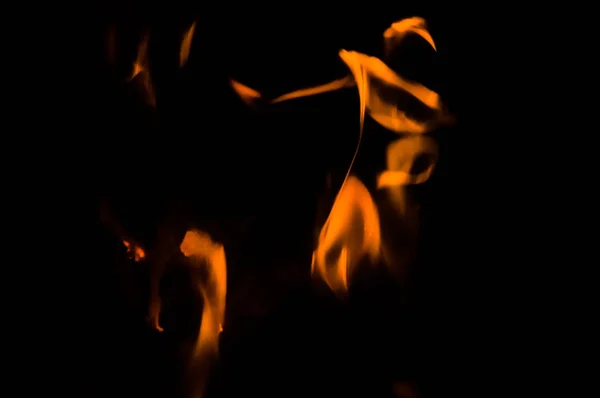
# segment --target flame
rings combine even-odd
[[[352,51],[340,50],[340,57],[349,66],[357,82],[361,96],[361,113],[365,107],[373,119],[386,128],[397,133],[421,134],[432,130],[437,119],[422,121],[412,119],[403,112],[397,108],[397,104],[386,101],[382,95],[379,88],[403,91],[407,92],[433,111],[441,111],[441,104],[438,94],[417,83],[406,80],[395,73],[380,59]]]
[[[197,370],[193,373],[194,384],[193,388],[195,396],[202,396],[208,373],[208,364],[218,353],[219,334],[223,329],[225,310],[226,288],[226,276],[227,278],[225,251],[223,246],[214,242],[209,235],[196,229],[187,230],[179,249],[190,261],[192,266],[204,269],[207,275],[206,280],[199,281],[197,287],[203,298],[203,308],[202,319],[199,333],[191,360],[190,368]]]
[[[155,95],[151,78],[149,64],[149,34],[144,34],[139,44],[136,59],[133,66],[133,71],[128,81],[136,81],[141,86],[145,99],[149,105],[155,107],[156,105]]]
[[[139,262],[146,257],[145,253],[142,247],[138,244],[133,242],[126,239],[123,239],[122,241],[124,245],[127,249],[127,252],[128,256],[136,262]]]
[[[350,70],[352,79],[342,78],[327,84],[286,94],[272,101],[272,103],[324,93],[356,85],[359,94],[360,114],[360,125],[357,146],[341,188],[335,200],[331,211],[321,231],[311,266],[311,273],[317,273],[337,294],[348,291],[348,278],[362,257],[369,255],[371,261],[376,261],[381,253],[382,245],[378,213],[372,198],[365,186],[355,177],[350,175],[363,138],[364,119],[367,112],[378,124],[402,136],[387,146],[387,169],[377,175],[377,189],[385,189],[394,206],[401,214],[406,213],[408,207],[405,185],[420,184],[428,180],[432,173],[438,157],[437,143],[431,138],[423,135],[443,124],[451,122],[452,118],[445,110],[438,94],[423,85],[406,79],[400,76],[378,58],[357,52],[342,49],[338,55]],[[422,18],[414,17],[393,23],[383,34],[384,40],[385,57],[389,57],[393,51],[409,33],[418,34],[437,52],[436,46]],[[429,116],[423,121],[408,115],[406,111],[398,108],[398,103],[390,99],[389,93],[408,94],[421,106],[427,108]],[[415,175],[412,168],[420,155],[429,155],[429,163],[425,169]],[[334,249],[341,250],[334,261],[328,261],[327,254]]]
[[[436,143],[431,137],[423,136],[409,136],[398,139],[387,146],[387,170],[379,174],[377,181],[378,188],[415,184],[420,184],[428,180],[432,173],[438,156],[438,148]],[[431,160],[426,169],[415,175],[411,173],[411,169],[415,161],[416,157],[425,154],[430,155]]]
[[[437,51],[437,49],[433,39],[427,29],[425,19],[418,17],[411,17],[393,23],[383,34],[385,49],[385,55],[388,57],[393,50],[408,33],[414,33],[420,36],[428,42],[435,51]]]
[[[340,191],[329,216],[320,233],[317,248],[313,254],[312,270],[337,294],[344,294],[348,289],[348,280],[358,264],[366,254],[374,263],[379,257],[381,245],[379,218],[375,204],[367,189],[359,179],[354,176],[350,176]]]
[[[348,76],[343,78],[321,85],[309,88],[303,89],[298,90],[290,93],[285,94],[270,101],[273,104],[288,100],[310,96],[355,86],[354,79],[350,76]]]
[[[179,62],[181,68],[186,65],[188,60],[191,48],[192,41],[196,26],[196,21],[194,21],[190,27],[185,31],[181,44],[180,51],[180,60]]]
[[[245,104],[249,106],[253,106],[257,101],[261,99],[261,94],[257,91],[233,79],[229,79],[230,84],[232,88],[242,100]]]

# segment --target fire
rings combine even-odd
[[[130,242],[129,240],[123,239],[123,243],[126,248],[127,248],[127,252],[128,256],[136,262],[139,262],[146,257],[145,253],[142,247],[135,243]]]
[[[381,218],[377,204],[367,187],[352,171],[364,133],[364,121],[367,114],[377,123],[398,136],[386,148],[386,169],[376,174],[376,188],[384,191],[400,215],[406,215],[410,208],[406,186],[425,183],[433,173],[438,156],[437,142],[426,134],[451,120],[437,93],[419,83],[405,79],[390,68],[385,61],[409,33],[419,35],[437,52],[436,46],[422,18],[414,17],[393,23],[384,33],[384,52],[382,59],[354,51],[340,50],[339,57],[348,67],[348,75],[322,85],[292,92],[266,102],[271,104],[348,88],[356,88],[359,94],[360,118],[356,148],[343,182],[333,202],[329,215],[320,229],[311,267],[311,273],[322,280],[337,295],[348,294],[351,280],[358,266],[365,260],[373,264],[378,262],[392,242],[382,237]],[[202,321],[191,358],[190,368],[193,374],[193,397],[202,396],[209,373],[209,365],[219,354],[219,334],[223,331],[227,289],[227,269],[225,249],[208,234],[197,229],[189,229],[178,247],[191,267],[203,272],[204,276],[194,281],[203,299]],[[145,34],[140,41],[130,80],[142,87],[147,103],[157,106],[150,74],[148,45],[149,36]],[[162,271],[178,241],[159,238],[159,247],[149,251],[149,260]],[[421,107],[427,110],[425,119],[414,118],[407,109],[399,109],[397,102],[389,99],[389,93],[408,95]],[[247,105],[252,106],[263,100],[259,92],[230,78],[231,87]],[[160,308],[158,282],[160,272],[156,271],[153,277],[150,317],[155,328],[162,331],[158,323]],[[184,33],[180,46],[179,65],[184,68],[189,59],[196,21]],[[136,263],[146,258],[144,249],[132,240],[122,238],[128,254]],[[424,156],[428,159],[427,167],[415,174],[413,167],[417,159]],[[108,47],[114,47],[114,39],[112,35]],[[114,224],[121,237],[120,227]]]
[[[190,27],[185,31],[181,44],[180,49],[180,59],[179,63],[181,68],[187,64],[191,48],[192,41],[196,26],[196,21],[194,21]]]
[[[209,235],[196,229],[187,230],[179,249],[189,260],[192,267],[203,269],[206,273],[206,278],[197,282],[197,287],[203,298],[203,309],[201,326],[190,364],[191,369],[197,369],[198,374],[194,374],[194,395],[201,396],[208,374],[208,364],[218,353],[219,334],[223,329],[225,310],[227,272],[224,246],[214,242]]]
[[[372,262],[378,260],[381,244],[379,217],[375,204],[367,189],[357,177],[350,176],[339,193],[329,217],[322,229],[319,238],[319,243],[313,257],[312,269],[321,277],[334,292],[342,294],[348,290],[348,278],[352,273],[360,260],[367,254]]]
[[[235,80],[231,79],[229,81],[232,88],[238,95],[247,106],[253,106],[256,102],[258,100],[262,97],[259,92]]]
[[[339,55],[350,71],[350,76],[322,85],[289,93],[275,99],[271,103],[279,102],[351,87],[357,87],[360,101],[360,120],[359,135],[356,150],[347,172],[346,177],[334,202],[330,213],[321,230],[310,271],[324,281],[336,294],[345,294],[348,289],[348,278],[363,257],[368,256],[371,262],[377,261],[386,243],[380,236],[379,214],[373,199],[364,184],[350,173],[359,150],[363,134],[365,113],[369,113],[372,119],[385,128],[402,136],[387,146],[387,169],[377,175],[377,188],[386,190],[389,197],[399,214],[406,214],[409,206],[405,189],[407,185],[420,184],[428,180],[432,173],[438,156],[437,143],[425,134],[452,120],[445,110],[437,93],[416,82],[410,81],[397,74],[381,59],[354,51],[341,50]],[[393,23],[384,33],[384,57],[389,57],[406,36],[411,33],[421,36],[436,52],[436,46],[422,18],[414,17]],[[426,108],[430,116],[424,120],[414,118],[398,107],[396,102],[390,99],[389,92],[410,95],[420,106]],[[414,176],[412,169],[417,158],[428,156],[428,167]]]
[[[320,94],[345,88],[353,87],[355,84],[354,79],[350,76],[348,76],[325,84],[310,88],[302,89],[289,93],[283,95],[272,100],[271,103],[273,104],[284,101],[293,99],[298,98]]]
[[[156,106],[156,100],[149,67],[149,34],[144,34],[139,44],[136,59],[133,66],[133,71],[128,81],[135,81],[140,87],[146,101],[150,105],[154,107]]]

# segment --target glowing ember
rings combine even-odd
[[[124,239],[123,242],[124,245],[127,249],[127,253],[129,257],[130,258],[137,262],[138,262],[145,258],[145,253],[143,249],[138,244],[132,243],[129,241]]]

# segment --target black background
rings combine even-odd
[[[243,8],[221,11],[172,3],[168,5],[109,4],[88,12],[89,18],[71,47],[79,62],[73,65],[69,123],[80,134],[67,140],[68,159],[78,166],[69,169],[72,192],[66,200],[76,217],[78,259],[86,265],[71,277],[80,297],[69,318],[76,324],[73,339],[80,349],[73,360],[79,376],[70,388],[83,391],[84,396],[140,396],[175,397],[182,393],[183,350],[193,339],[200,307],[185,289],[186,271],[175,266],[165,277],[162,294],[171,298],[163,315],[164,334],[153,333],[144,322],[146,287],[144,265],[127,263],[120,242],[99,226],[96,208],[98,195],[112,193],[127,225],[151,232],[165,206],[174,198],[193,199],[200,209],[198,223],[226,242],[229,270],[226,329],[221,338],[221,362],[213,371],[208,396],[238,396],[248,394],[304,396],[308,394],[391,396],[393,382],[410,381],[423,397],[446,396],[463,388],[459,370],[466,357],[464,295],[466,260],[462,255],[468,243],[457,222],[461,208],[462,162],[468,151],[461,136],[461,78],[464,74],[458,46],[458,24],[449,10],[416,6],[335,10],[306,7]],[[431,180],[414,192],[422,205],[418,260],[403,283],[376,274],[357,286],[348,301],[339,301],[311,282],[308,275],[317,201],[328,170],[339,180],[352,154],[358,132],[358,105],[352,91],[249,111],[227,88],[230,76],[271,98],[295,89],[330,81],[347,73],[337,55],[340,48],[380,55],[383,31],[394,21],[416,15],[424,17],[439,50],[434,56],[422,43],[408,41],[404,63],[400,54],[396,70],[438,92],[459,123],[432,133],[440,145],[441,157]],[[122,83],[128,68],[111,68],[106,61],[106,36],[110,26],[116,27],[122,66],[134,60],[138,35],[150,31],[153,80],[156,88],[158,113],[146,107],[133,86]],[[383,168],[382,144],[392,138],[367,121],[367,129],[379,138],[366,140],[355,170],[371,189],[374,183],[374,171]],[[198,19],[189,63],[182,71],[178,67],[179,43],[183,30]],[[231,244],[236,226],[250,224],[250,232]]]

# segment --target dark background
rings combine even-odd
[[[460,263],[465,243],[456,222],[461,208],[462,159],[469,150],[461,145],[461,62],[458,49],[458,24],[449,10],[415,6],[334,10],[292,7],[219,11],[181,5],[153,6],[108,4],[94,10],[72,47],[82,62],[70,76],[76,82],[69,105],[80,137],[70,140],[75,188],[67,200],[76,217],[77,252],[86,260],[75,279],[80,297],[70,318],[76,323],[74,337],[80,350],[73,360],[79,372],[75,389],[82,389],[82,396],[181,396],[185,352],[194,338],[201,307],[191,292],[184,267],[172,265],[162,284],[164,334],[154,333],[144,324],[147,276],[144,265],[128,262],[120,242],[102,227],[97,218],[98,197],[110,194],[122,220],[152,243],[152,232],[174,198],[195,202],[194,221],[225,242],[229,264],[226,329],[221,338],[221,361],[213,371],[208,396],[333,394],[392,397],[393,382],[410,382],[423,397],[447,396],[461,390],[460,364],[466,354],[464,328],[465,266]],[[380,55],[383,31],[395,20],[417,15],[425,18],[439,51],[434,55],[418,41],[407,40],[405,57],[400,53],[395,70],[438,91],[459,123],[432,133],[440,145],[441,158],[431,179],[413,192],[422,207],[418,257],[405,279],[399,282],[383,272],[375,273],[356,285],[349,300],[339,301],[308,277],[318,200],[329,170],[339,182],[352,155],[358,130],[358,106],[354,90],[251,110],[241,104],[228,88],[229,76],[272,98],[299,88],[327,82],[348,73],[337,55],[340,48]],[[152,77],[157,97],[157,112],[145,106],[135,85],[122,83],[134,58],[138,36],[150,31]],[[384,144],[393,138],[367,119],[367,128],[375,138],[365,140],[355,171],[370,189],[374,187],[374,172],[384,167]],[[180,34],[197,18],[198,22],[188,65],[181,71],[178,64]],[[105,40],[109,26],[116,27],[121,68],[106,64]]]

